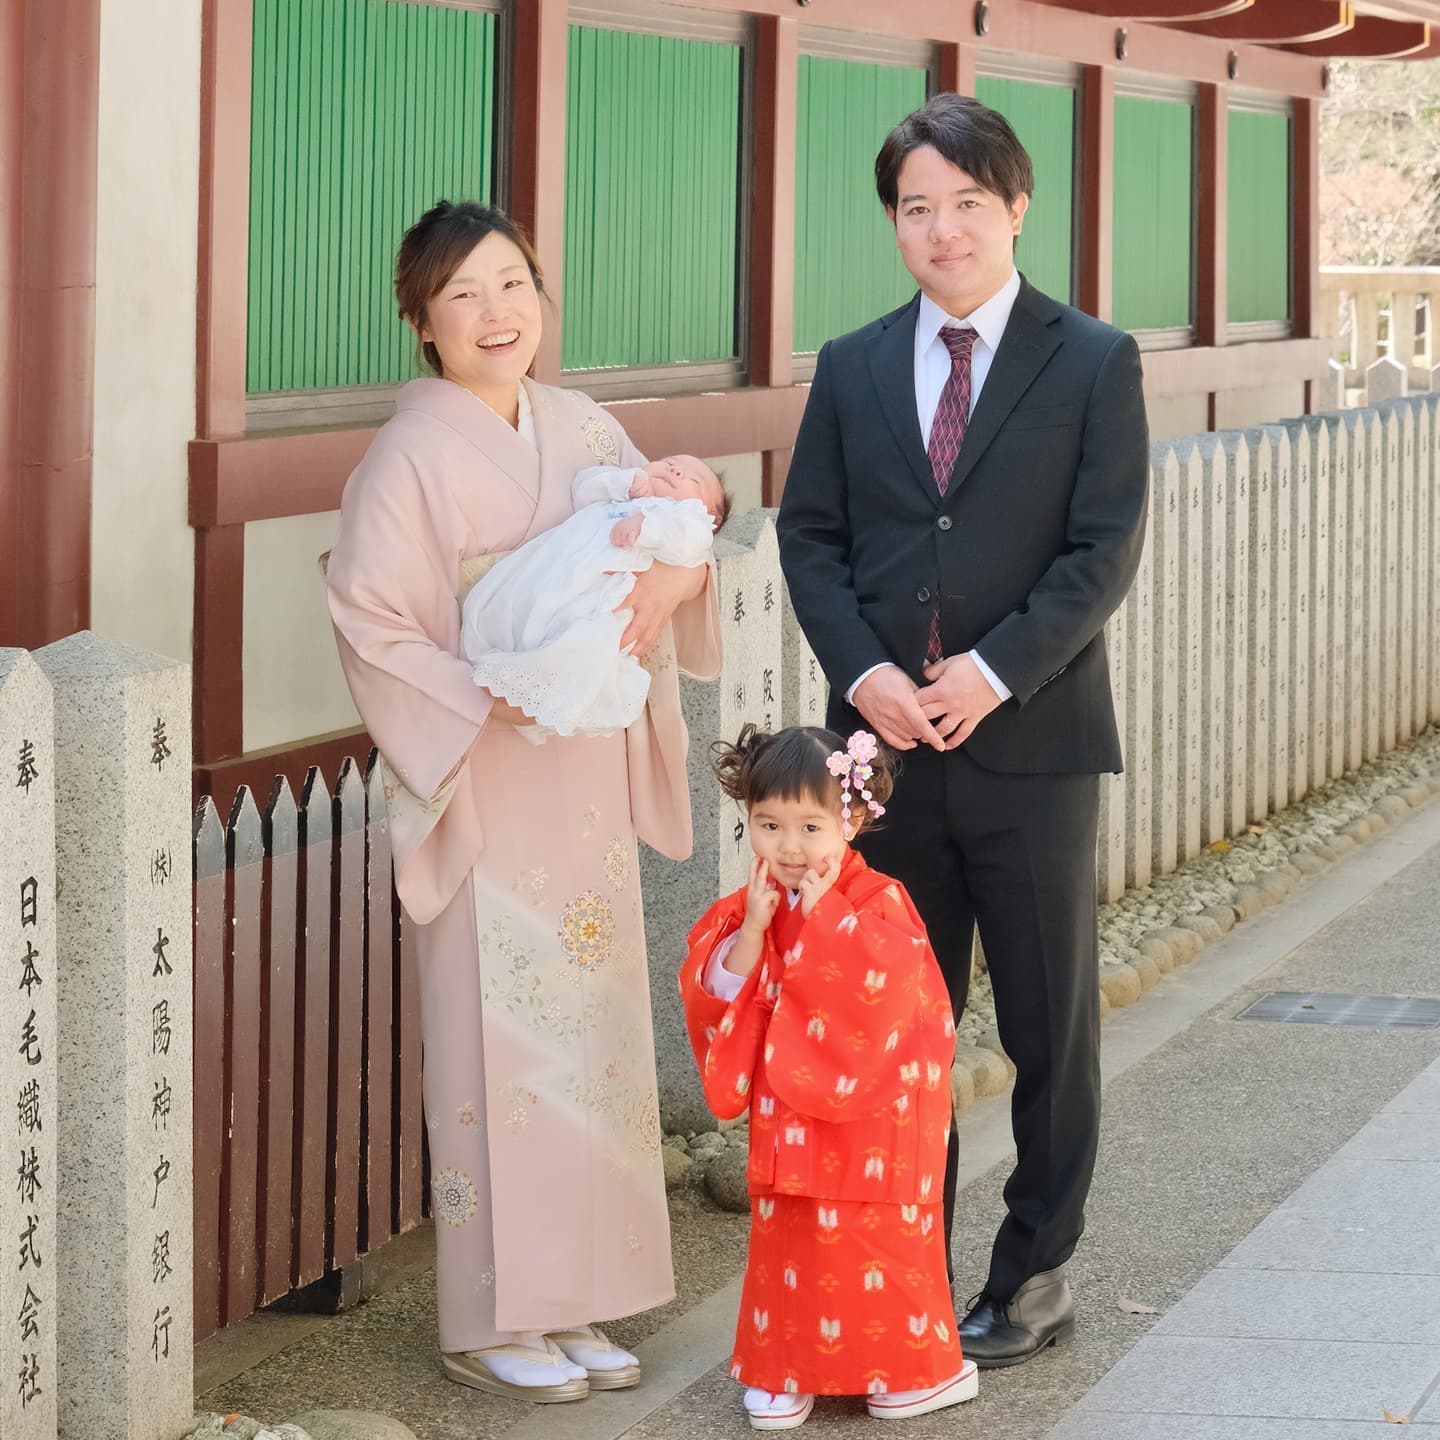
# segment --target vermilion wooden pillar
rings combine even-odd
[[[514,8],[513,161],[510,212],[533,239],[553,307],[547,309],[544,335],[534,363],[535,378],[554,385],[561,377],[561,287],[563,283],[567,66],[569,0],[528,0]]]
[[[976,84],[976,50],[974,45],[963,43],[943,43],[938,48],[938,87],[941,92],[947,91],[967,96],[974,96]]]
[[[1106,66],[1092,65],[1084,67],[1082,90],[1081,172],[1084,178],[1080,199],[1081,215],[1079,307],[1107,323],[1112,315],[1113,281],[1114,140],[1115,83],[1113,70]]]
[[[774,387],[791,385],[793,378],[793,309],[795,257],[795,185],[799,51],[799,25],[792,17],[761,16],[755,21],[754,185],[751,210],[751,270],[748,365],[751,384]],[[779,504],[791,451],[765,451],[762,458],[762,503],[769,506]]]
[[[197,312],[197,439],[211,440],[245,433],[251,76],[253,0],[205,0],[202,28],[200,198]],[[243,753],[243,636],[245,536],[244,525],[200,526],[195,530],[192,731],[194,765],[200,768]]]
[[[1198,217],[1196,345],[1214,346],[1226,344],[1227,314],[1228,218],[1228,85],[1203,83],[1199,88],[1197,165],[1198,185]]]
[[[1319,151],[1319,125],[1320,103],[1317,99],[1298,98],[1294,101],[1292,125],[1292,153],[1294,233],[1293,263],[1295,268],[1294,295],[1294,332],[1297,337],[1313,337],[1321,334],[1317,308],[1320,235],[1319,197],[1320,162]]]
[[[18,368],[19,534],[17,640],[33,650],[89,624],[91,493],[93,447],[94,322],[97,191],[99,0],[49,0],[23,6],[24,111],[20,222],[22,279],[19,309],[20,355]]]

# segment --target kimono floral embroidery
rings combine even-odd
[[[563,951],[572,962],[583,969],[597,969],[609,958],[614,934],[614,919],[609,903],[595,891],[586,891],[569,901],[562,912],[559,936]]]
[[[458,1108],[457,1118],[459,1125],[472,1128],[476,1122],[476,1113],[474,1103],[468,1101]]]
[[[507,1127],[522,1129],[528,1124],[530,1117],[530,1108],[538,1104],[538,1095],[512,1079],[500,1092],[501,1101],[510,1103],[510,1112],[506,1120]]]
[[[584,827],[581,833],[581,838],[588,839],[600,825],[601,817],[598,807],[591,803],[583,813]]]
[[[456,1169],[444,1170],[434,1178],[432,1185],[435,1215],[445,1223],[454,1226],[462,1225],[474,1215],[478,1205],[478,1194],[468,1175]]]
[[[517,895],[537,905],[541,903],[549,878],[547,869],[543,866],[537,866],[523,872],[515,878],[511,888]]]
[[[623,841],[617,838],[611,841],[606,850],[605,857],[605,867],[607,879],[614,890],[618,893],[623,893],[630,884],[630,864],[629,849]]]
[[[620,460],[620,452],[614,436],[603,419],[598,416],[590,416],[583,422],[582,431],[587,445],[595,459],[603,464],[618,465]]]

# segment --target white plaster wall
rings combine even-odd
[[[339,664],[317,558],[333,545],[338,525],[338,511],[327,514],[250,523],[246,528],[244,635],[244,747],[249,752],[359,725]]]
[[[193,533],[187,524],[187,444],[194,432],[197,235],[199,204],[199,100],[201,7],[196,0],[102,0],[100,32],[94,449],[92,535],[92,612],[94,628],[122,641],[188,661],[192,652]]]
[[[1216,429],[1245,428],[1304,415],[1304,383],[1299,381],[1216,393]]]
[[[1203,394],[1147,399],[1146,405],[1151,443],[1198,434],[1208,429],[1208,397]]]
[[[718,457],[706,457],[706,462],[723,480],[732,497],[732,515],[738,515],[761,504],[762,488],[762,463],[759,451]]]

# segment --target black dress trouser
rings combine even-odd
[[[978,925],[993,989],[1000,1039],[1017,1069],[1011,1113],[1018,1160],[1004,1190],[1007,1213],[995,1239],[986,1291],[1005,1301],[1029,1278],[1067,1261],[1079,1240],[1098,1141],[1100,1086],[1095,864],[1099,777],[1093,774],[1011,774],[985,770],[960,748],[942,755],[924,746],[907,752],[882,825],[857,842],[868,863],[905,884],[929,932],[958,1020],[966,1003],[974,927]],[[959,1140],[952,1125],[944,1190],[947,1255],[953,1226]]]

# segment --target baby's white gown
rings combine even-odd
[[[713,547],[712,518],[701,501],[663,498],[625,499],[634,471],[599,467],[582,472],[575,482],[576,513],[498,561],[470,591],[463,604],[462,651],[474,668],[475,683],[523,710],[538,723],[519,732],[538,742],[544,734],[607,733],[623,729],[641,717],[651,678],[633,655],[620,651],[620,640],[632,612],[615,612],[635,584],[635,576],[656,561],[689,568],[704,562]],[[640,536],[633,548],[614,547],[609,536],[617,521],[635,513],[644,517]]]

